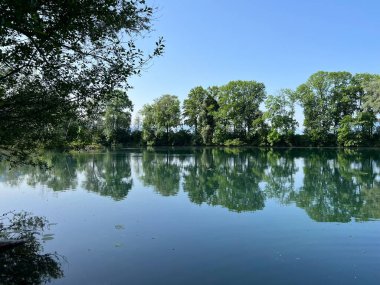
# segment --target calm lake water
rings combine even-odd
[[[322,284],[380,284],[380,150],[288,149],[268,150],[203,148],[199,149],[182,149],[130,150],[114,152],[65,155],[48,153],[45,158],[55,166],[45,171],[30,167],[23,167],[9,170],[5,164],[0,164],[0,212],[25,210],[39,216],[45,216],[53,225],[40,238],[45,253],[57,253],[60,257],[59,264],[64,276],[50,281],[55,284]],[[49,277],[45,270],[43,278]]]

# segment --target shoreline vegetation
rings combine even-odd
[[[225,85],[205,88],[199,86],[191,89],[182,104],[176,95],[164,95],[156,99],[152,103],[144,105],[132,122],[133,105],[125,92],[115,91],[122,100],[114,100],[101,111],[89,117],[84,116],[75,118],[59,132],[66,135],[59,140],[62,148],[77,149],[95,149],[100,147],[127,146],[213,146],[296,147],[380,147],[380,75],[370,74],[352,74],[348,72],[329,72],[319,71],[310,76],[308,80],[294,90],[282,89],[275,95],[266,95],[265,84],[254,81],[231,81]],[[303,134],[295,133],[299,124],[295,118],[295,107],[302,108],[304,117]]]
[[[135,144],[137,145],[129,144],[124,145],[120,144],[107,146],[99,144],[95,145],[93,144],[88,146],[73,148],[68,147],[63,149],[46,149],[47,152],[54,151],[71,153],[92,152],[114,151],[131,150],[165,150],[196,149],[242,149],[240,150],[251,149],[273,150],[280,149],[330,149],[337,150],[341,149],[348,150],[363,150],[380,149],[380,144],[371,146],[306,146],[266,146],[244,145],[231,146],[223,145],[166,145],[155,145],[151,146],[143,145]]]

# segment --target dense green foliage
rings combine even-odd
[[[194,129],[194,143],[199,143],[200,139],[199,128],[203,129],[204,117],[203,113],[206,112],[206,108],[205,103],[206,100],[209,95],[207,91],[203,87],[199,86],[190,90],[189,95],[188,93],[188,98],[184,100],[183,105],[183,109],[184,123],[190,127]]]
[[[369,108],[364,109],[364,105],[368,105],[370,100],[373,98],[367,90],[374,87],[373,81],[378,80],[379,76],[367,74],[359,74],[353,75],[347,72],[324,72],[320,71],[310,76],[306,83],[298,87],[296,93],[304,110],[305,122],[304,120],[305,134],[314,145],[335,145],[338,143],[344,146],[361,145],[368,144],[373,138],[373,131],[375,120],[376,110]],[[354,141],[350,140],[346,141],[351,136],[355,137]]]
[[[364,87],[365,93],[363,100],[363,106],[365,110],[372,110],[374,113],[379,114],[380,112],[380,76],[376,76],[376,78],[372,80],[368,80],[364,83]]]
[[[232,81],[227,84],[219,88],[218,96],[217,96],[219,107],[218,112],[215,113],[217,123],[213,142],[217,144],[221,144],[229,139],[238,139],[243,142],[248,142],[251,136],[252,124],[253,121],[261,116],[262,112],[259,110],[259,106],[263,101],[266,95],[265,91],[265,87],[263,83],[259,83],[255,81]]]
[[[170,95],[164,95],[159,98],[155,100],[153,104],[146,104],[141,112],[143,119],[143,139],[151,145],[156,144],[169,144],[170,140],[170,132],[171,132],[180,125],[180,102],[178,97]]]
[[[283,89],[276,95],[266,95],[264,84],[253,81],[232,81],[225,85],[206,88],[199,86],[191,89],[183,104],[183,122],[186,127],[176,134],[186,132],[186,136],[176,136],[172,132],[172,141],[165,141],[171,145],[185,144],[200,145],[215,145],[238,146],[244,145],[267,146],[339,146],[350,147],[379,145],[380,129],[378,125],[378,117],[380,113],[380,75],[360,74],[353,75],[348,72],[325,72],[321,71],[312,75],[305,83],[300,85],[296,90]],[[152,139],[154,133],[158,133],[158,118],[154,118],[154,113],[158,111],[153,109],[151,105],[146,105],[143,110],[143,143],[148,141],[150,145],[160,145],[165,144],[164,140]],[[300,105],[304,112],[304,134],[297,133],[298,123],[295,118],[295,110],[296,104]]]
[[[132,102],[128,98],[124,92],[118,91],[113,91],[119,93],[114,95],[109,104],[106,105],[104,116],[104,134],[108,142],[116,144],[116,142],[121,141],[123,137],[127,136],[130,130],[131,118],[131,112],[133,109]]]
[[[178,96],[163,95],[150,104],[146,104],[135,118],[134,128],[130,128],[131,122],[132,103],[124,92],[117,90],[111,91],[113,99],[106,103],[98,105],[97,112],[80,116],[70,121],[70,125],[58,128],[56,134],[64,144],[77,148],[95,145],[115,145],[119,144],[130,145],[214,145],[237,146],[247,145],[260,146],[341,146],[345,147],[376,146],[380,144],[380,128],[378,127],[380,82],[379,75],[363,74],[353,75],[347,72],[317,72],[295,90],[282,89],[275,95],[266,95],[264,84],[254,81],[231,81],[225,85],[206,88],[199,86],[191,89],[182,106],[182,115]],[[295,118],[295,109],[297,104],[304,109],[304,134],[297,133],[298,123]]]
[[[270,131],[267,138],[270,145],[275,145],[281,142],[291,145],[296,130],[297,122],[294,118],[295,109],[295,100],[293,92],[290,90],[281,90],[277,96],[270,95],[265,103],[266,111],[264,114],[264,118],[268,120],[270,124]]]
[[[98,112],[98,108],[112,100],[115,89],[127,89],[129,77],[139,73],[146,62],[154,56],[161,54],[164,49],[161,39],[152,53],[147,55],[135,45],[139,34],[150,32],[153,9],[142,0],[80,0],[66,1],[46,0],[42,1],[24,0],[5,0],[0,2],[0,153],[3,157],[14,158],[24,161],[39,147],[66,143],[67,135],[71,132],[74,125],[78,125],[82,129],[84,122],[90,120],[92,115]],[[114,141],[114,134],[106,131],[107,140]]]

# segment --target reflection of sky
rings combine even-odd
[[[296,158],[295,160],[294,158],[296,168],[298,168],[298,170],[294,175],[294,182],[295,180],[294,187],[295,191],[298,192],[298,188],[299,189],[302,187],[304,178],[304,174],[303,170],[304,166],[304,159],[302,158]]]

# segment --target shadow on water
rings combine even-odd
[[[133,186],[133,180],[139,180],[146,186],[150,186],[158,193],[164,196],[177,195],[182,188],[192,203],[224,207],[235,212],[263,210],[268,199],[273,199],[283,205],[294,204],[305,211],[313,220],[323,222],[348,222],[352,220],[361,221],[380,219],[380,153],[375,150],[311,149],[292,149],[220,148],[162,149],[134,150],[96,154],[84,153],[67,155],[50,153],[46,155],[46,159],[53,167],[47,170],[25,167],[9,170],[5,164],[0,165],[0,181],[13,185],[25,182],[31,185],[43,184],[55,191],[80,188],[119,200],[125,199]]]
[[[63,272],[61,269],[61,262],[64,258],[56,253],[44,253],[42,241],[53,238],[51,234],[38,237],[47,229],[49,225],[47,220],[41,217],[32,216],[24,212],[16,214],[12,213],[3,214],[0,218],[0,284],[8,285],[35,284],[44,284],[55,279],[63,278]],[[12,242],[18,241],[23,243],[16,246],[4,245]]]

